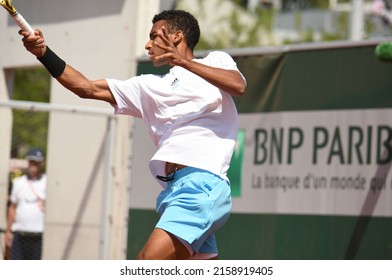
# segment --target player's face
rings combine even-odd
[[[157,57],[166,53],[167,52],[155,44],[164,45],[166,45],[165,44],[159,35],[162,34],[162,27],[165,27],[167,31],[167,26],[166,22],[167,21],[161,20],[153,24],[152,28],[149,35],[150,39],[149,40],[145,46],[145,49],[148,50],[148,54],[150,57],[150,59],[155,67],[158,67],[167,64],[167,60],[165,59],[157,59]],[[170,40],[171,35],[168,35]]]

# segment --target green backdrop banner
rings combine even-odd
[[[296,51],[273,55],[259,55],[236,57],[238,66],[244,74],[248,81],[246,96],[236,99],[237,107],[240,113],[246,113],[315,110],[357,109],[368,108],[392,108],[391,88],[392,84],[392,64],[384,63],[377,60],[374,54],[374,46],[368,47],[348,47],[332,49]]]

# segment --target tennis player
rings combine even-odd
[[[227,174],[237,135],[237,112],[232,96],[241,96],[245,93],[246,81],[233,60],[226,52],[214,51],[203,59],[195,58],[193,51],[200,37],[200,29],[197,21],[190,13],[180,10],[168,10],[154,16],[148,42],[145,47],[154,66],[170,65],[170,71],[165,75],[141,75],[125,80],[106,79],[91,81],[61,59],[46,45],[42,32],[38,29],[30,37],[26,31],[20,30],[26,49],[36,56],[54,77],[65,87],[80,97],[105,101],[113,105],[117,114],[125,114],[143,119],[157,148],[156,152],[150,162],[150,171],[163,188],[157,199],[156,210],[161,218],[137,257],[139,259],[218,259],[218,249],[214,233],[227,221],[231,210],[230,186]]]

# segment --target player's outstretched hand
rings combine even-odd
[[[34,34],[31,34],[27,31],[23,29],[19,31],[19,34],[23,36],[22,40],[24,45],[26,49],[38,58],[42,57],[45,54],[46,50],[46,46],[43,34],[39,29],[35,29]]]
[[[164,44],[162,44],[155,42],[155,45],[164,50],[165,54],[156,57],[156,60],[161,61],[163,61],[171,67],[182,64],[186,58],[178,51],[174,42],[170,40],[169,36],[165,27],[164,28],[163,26],[161,32],[157,34],[161,39],[163,43]]]

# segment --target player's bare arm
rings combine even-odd
[[[245,92],[246,84],[241,76],[238,71],[232,70],[227,70],[219,68],[212,67],[193,61],[188,61],[188,59],[182,67],[183,67],[208,81],[210,83],[234,96],[242,96]]]
[[[97,80],[93,81],[88,79],[81,73],[69,65],[66,65],[64,72],[57,78],[58,82],[62,84],[66,88],[77,95],[82,98],[99,100],[108,102],[109,103],[115,105],[116,101],[112,94],[106,81],[107,80]]]
[[[111,104],[116,104],[115,99],[111,93],[106,81],[107,80],[99,80],[93,81],[88,79],[81,73],[75,69],[71,66],[67,64],[64,70],[60,76],[56,77],[59,83],[69,90],[77,95],[82,98],[90,99],[94,99],[98,100],[105,101]],[[37,29],[34,34],[30,34],[28,31],[22,30],[19,31],[19,34],[23,36],[22,40],[26,49],[33,54],[38,58],[40,58],[44,56],[47,50],[47,47],[43,35],[41,31]]]
[[[169,36],[164,26],[158,35],[163,43],[157,42],[155,40],[154,44],[165,51],[166,53],[155,58],[157,60],[167,61],[170,66],[175,66],[175,65],[183,67],[206,80],[217,87],[229,93],[234,96],[242,96],[245,92],[246,83],[241,76],[240,73],[234,70],[229,70],[208,66],[194,61],[187,56],[184,56],[181,51],[179,51],[174,41]]]

